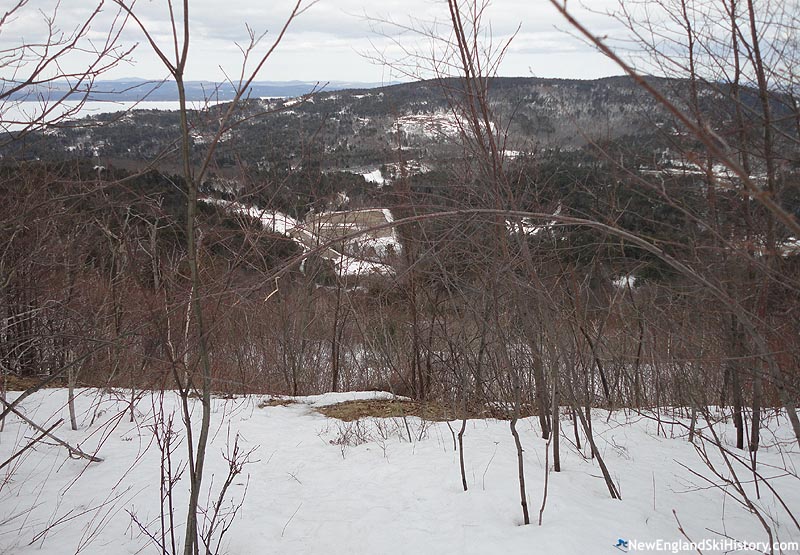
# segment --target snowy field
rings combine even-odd
[[[612,554],[625,550],[613,546],[626,539],[631,553],[640,542],[718,541],[720,549],[706,548],[701,553],[723,553],[725,536],[747,542],[768,541],[760,521],[743,507],[734,488],[720,484],[686,438],[685,429],[669,416],[659,426],[655,419],[634,414],[595,412],[593,422],[598,446],[621,492],[622,500],[611,500],[597,464],[575,448],[571,420],[562,420],[562,472],[549,474],[549,490],[542,526],[537,525],[545,474],[545,443],[539,436],[535,418],[518,423],[525,450],[525,469],[532,523],[522,527],[515,447],[507,421],[469,420],[464,438],[468,492],[462,491],[458,455],[448,423],[430,423],[417,419],[363,419],[352,424],[323,416],[315,408],[348,399],[389,396],[375,393],[352,393],[296,398],[289,405],[268,406],[269,398],[257,396],[213,400],[212,437],[207,459],[202,505],[214,503],[229,468],[224,457],[238,433],[241,452],[256,449],[229,489],[225,509],[243,503],[221,545],[220,553],[241,554],[288,553],[481,553]],[[186,455],[177,395],[146,393],[137,401],[133,424],[123,396],[82,389],[77,401],[79,431],[69,430],[65,389],[38,392],[21,403],[25,415],[46,427],[65,419],[53,432],[71,444],[104,458],[98,464],[70,457],[67,451],[45,439],[0,470],[0,554],[85,554],[162,553],[141,527],[160,539],[160,474],[162,455],[153,436],[173,414],[175,431],[172,468],[179,468]],[[800,534],[787,509],[800,517],[800,457],[784,418],[770,413],[759,468],[782,498],[785,508],[762,482],[758,501],[750,472],[736,468],[744,487],[780,541],[799,541]],[[0,464],[39,434],[12,415],[0,435]],[[189,480],[176,482],[174,503],[177,522],[183,521]],[[708,458],[727,476],[719,454],[709,443]],[[733,437],[732,428],[715,427],[726,432],[724,442]],[[192,407],[199,422],[199,404]]]

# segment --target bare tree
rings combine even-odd
[[[129,60],[134,47],[122,47],[121,34],[127,19],[121,9],[111,16],[110,23],[103,26],[106,30],[100,40],[88,37],[92,28],[104,15],[105,0],[99,0],[80,10],[87,15],[74,28],[63,30],[60,26],[61,3],[56,3],[50,12],[40,11],[40,22],[44,31],[41,39],[0,49],[0,64],[5,76],[0,94],[0,126],[4,133],[0,144],[7,144],[32,131],[64,123],[79,112],[94,90],[95,80],[111,69]],[[7,33],[14,32],[14,22],[33,8],[28,0],[14,0],[4,13],[0,9],[0,31]],[[74,71],[68,70],[78,61],[80,70]],[[31,112],[29,101],[35,101],[36,106]]]
[[[244,59],[234,98],[219,119],[215,135],[207,146],[198,168],[194,166],[189,122],[185,80],[189,53],[191,20],[188,0],[183,0],[179,10],[174,9],[172,2],[168,2],[168,15],[174,41],[169,45],[159,45],[145,24],[136,14],[134,5],[123,0],[116,0],[117,5],[134,21],[155,53],[169,72],[177,87],[179,98],[180,136],[180,157],[182,164],[182,175],[186,188],[186,247],[191,289],[189,302],[201,374],[200,388],[202,405],[201,424],[195,445],[191,415],[188,409],[188,398],[193,386],[190,375],[188,381],[177,381],[184,405],[184,422],[189,452],[190,495],[187,509],[186,532],[183,547],[184,555],[198,554],[200,546],[198,523],[198,506],[202,485],[211,414],[212,371],[203,303],[203,288],[198,260],[199,242],[197,220],[199,189],[208,170],[221,137],[235,124],[234,114],[240,100],[245,97],[251,84],[283,38],[291,22],[307,8],[298,0],[272,42],[261,55],[255,53],[263,36],[250,35],[250,41],[243,51]],[[249,70],[246,63],[251,54],[257,56],[255,66]]]

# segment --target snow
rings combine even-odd
[[[429,139],[446,138],[458,137],[461,134],[462,128],[460,123],[455,115],[449,112],[440,112],[417,114],[410,114],[399,117],[393,126],[410,135],[422,136]]]
[[[465,125],[454,112],[444,110],[439,111],[408,114],[399,117],[388,131],[399,130],[409,136],[416,136],[428,139],[450,139],[460,137],[465,131]],[[495,133],[495,123],[490,121],[488,132]],[[512,158],[516,151],[506,151]]]
[[[400,253],[402,248],[400,240],[394,227],[387,229],[379,230],[375,233],[366,233],[348,240],[345,248],[346,254],[339,255],[350,259],[341,265],[345,275],[355,275],[360,267],[367,274],[376,273],[388,275],[393,274],[393,270],[385,264],[379,264],[369,259],[380,258]],[[328,211],[320,213],[314,226],[321,231],[330,232],[331,229],[345,229],[351,232],[357,231],[360,227],[358,223],[352,219],[336,220],[332,217],[339,215],[352,216],[359,213],[371,213],[380,212],[387,224],[395,221],[389,209],[380,209],[368,208],[345,211]],[[373,225],[378,225],[384,222],[373,222]],[[351,258],[351,256],[366,258],[365,259]]]
[[[612,281],[613,286],[619,288],[623,289],[632,288],[636,287],[637,280],[635,275],[625,275],[614,278]]]
[[[400,253],[402,249],[401,243],[395,227],[393,227],[388,230],[388,235],[377,236],[369,235],[358,238],[353,241],[361,252],[366,252],[370,249],[373,249],[378,257],[382,258]],[[387,224],[394,222],[394,217],[389,209],[380,209]]]
[[[374,170],[361,174],[368,183],[374,183],[380,186],[384,186],[385,180],[382,175],[380,169],[374,169]]]
[[[521,232],[526,235],[533,236],[539,235],[543,231],[548,231],[558,224],[558,220],[553,220],[548,223],[543,225],[538,223],[536,219],[530,218],[522,218],[518,221],[506,220],[506,226],[510,233],[514,233]],[[559,216],[562,210],[562,206],[559,204],[552,216]]]
[[[283,102],[283,106],[289,108],[287,107],[292,107],[298,105],[302,103],[307,102],[313,103],[313,98],[301,96],[302,97],[298,97],[287,99]],[[288,114],[288,111],[283,112]]]
[[[366,252],[370,249],[374,249],[376,256],[382,258],[394,254],[399,254],[401,248],[398,240],[393,234],[392,236],[374,237],[369,237],[353,241],[357,246],[357,250],[361,252]]]
[[[393,268],[389,265],[378,262],[370,261],[345,255],[342,255],[338,260],[334,259],[334,261],[337,271],[340,276],[368,276],[372,275],[381,276],[390,276],[394,274]]]
[[[346,402],[355,401],[378,400],[410,400],[406,397],[400,396],[387,392],[371,391],[352,391],[348,392],[331,392],[319,395],[301,396],[269,396],[268,400],[275,399],[305,404],[317,408],[330,406]]]
[[[260,221],[263,227],[271,232],[281,234],[292,239],[307,252],[319,243],[318,238],[306,224],[278,211],[264,209],[232,201],[204,197],[201,201],[219,206],[236,213],[244,214]],[[380,276],[394,276],[394,269],[389,265],[377,261],[363,259],[328,248],[318,254],[322,257],[332,261],[339,277]],[[350,241],[352,249],[363,252],[366,248],[373,247],[377,256],[387,256],[390,252],[399,253],[401,247],[396,233],[393,228],[389,235],[381,237],[363,236]],[[376,209],[337,212],[325,212],[320,214],[334,214],[363,212],[371,212]],[[384,217],[392,218],[389,209],[381,209]]]
[[[288,236],[291,231],[300,227],[300,223],[291,217],[278,211],[262,209],[255,206],[242,204],[237,202],[211,198],[204,198],[200,201],[223,207],[231,211],[247,215],[255,219],[259,220],[264,228],[274,233],[282,234]]]
[[[767,541],[759,521],[736,502],[734,489],[711,487],[701,476],[717,482],[686,438],[685,419],[662,414],[662,434],[653,416],[595,410],[593,422],[598,447],[621,491],[622,500],[610,499],[596,463],[572,446],[571,422],[562,419],[562,473],[549,473],[548,497],[541,527],[536,525],[542,498],[546,448],[534,417],[517,423],[524,447],[526,481],[533,525],[521,526],[516,454],[507,421],[469,420],[464,438],[468,492],[462,491],[458,457],[448,425],[417,419],[366,419],[350,424],[318,414],[313,408],[343,400],[391,398],[391,394],[361,392],[281,399],[296,402],[283,406],[265,406],[264,397],[215,398],[202,504],[216,498],[228,467],[222,456],[238,432],[242,450],[257,449],[229,491],[230,502],[244,504],[222,543],[222,553],[324,553],[329,554],[406,553],[481,554],[486,553],[613,554],[619,537],[633,541],[684,542],[672,510],[694,542],[724,539],[722,533],[747,542]],[[70,458],[64,448],[41,442],[0,471],[0,552],[18,555],[149,553],[160,552],[132,521],[132,515],[158,536],[160,453],[152,437],[160,414],[175,416],[177,450],[173,456],[173,469],[186,457],[178,400],[173,392],[145,392],[136,405],[135,422],[130,424],[124,394],[87,389],[78,391],[78,432],[61,422],[53,433],[105,459],[98,464]],[[798,479],[786,473],[800,466],[800,456],[784,416],[769,412],[760,468],[791,509],[800,507]],[[798,541],[800,534],[768,487],[761,486],[761,500],[755,498],[750,474],[739,468],[743,484],[781,542]],[[27,416],[48,427],[67,415],[65,389],[39,391],[20,404]],[[5,461],[35,434],[13,415],[0,435],[0,461]],[[175,486],[175,519],[183,520],[188,487],[185,475]],[[732,425],[717,426],[727,443],[735,437]],[[709,447],[710,459],[724,469],[717,452]],[[192,399],[189,406],[199,421],[199,402]],[[723,552],[719,549],[703,549],[705,555]]]
[[[433,169],[422,162],[422,161],[414,159],[403,160],[403,163],[393,162],[387,162],[383,164],[387,177],[384,182],[389,182],[403,175],[408,175],[406,176],[428,173]],[[355,172],[363,175],[368,172],[359,171]],[[409,147],[401,147],[401,149],[406,149]],[[371,167],[368,171],[372,171]]]
[[[789,237],[780,243],[779,250],[783,257],[793,256],[799,254],[800,254],[800,239],[793,237]]]

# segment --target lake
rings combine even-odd
[[[121,112],[132,109],[173,111],[179,109],[179,101],[86,101],[78,113],[73,115],[72,119],[107,113]],[[21,102],[7,101],[0,105],[0,128],[7,131],[13,131],[21,129],[25,126],[25,122],[29,122],[40,116],[43,110],[51,107],[35,101],[27,101]],[[81,104],[76,101],[63,101],[49,116],[50,121],[73,110]],[[188,102],[189,109],[199,109],[207,104],[203,102]],[[210,105],[216,102],[209,102]]]

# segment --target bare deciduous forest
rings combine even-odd
[[[374,56],[410,80],[423,79],[445,100],[448,131],[435,137],[444,156],[417,172],[397,123],[396,146],[381,163],[379,188],[321,169],[337,151],[320,143],[321,130],[310,132],[293,162],[267,171],[241,160],[226,142],[254,119],[316,101],[318,90],[254,114],[248,90],[311,4],[299,0],[286,15],[283,27],[240,44],[242,65],[229,71],[236,98],[196,111],[185,98],[193,13],[190,1],[166,2],[158,29],[128,0],[103,1],[76,29],[60,30],[57,11],[39,13],[51,30],[45,40],[0,51],[2,143],[0,166],[0,372],[0,553],[123,551],[123,543],[109,546],[102,529],[123,530],[132,553],[318,552],[310,505],[325,505],[324,487],[305,497],[285,496],[253,509],[279,481],[302,485],[301,467],[317,455],[289,437],[253,437],[236,426],[258,414],[281,424],[295,405],[315,407],[316,433],[336,461],[356,461],[367,444],[421,489],[435,466],[453,478],[448,496],[473,495],[464,511],[512,542],[504,551],[537,546],[537,527],[562,543],[550,552],[585,552],[585,544],[564,542],[575,530],[558,528],[573,515],[581,527],[619,509],[620,525],[595,552],[629,549],[626,527],[651,504],[657,528],[631,531],[693,544],[702,538],[770,544],[748,552],[790,553],[798,550],[800,493],[800,124],[796,1],[733,0],[622,2],[610,15],[629,32],[626,48],[586,27],[565,2],[549,0],[566,29],[608,56],[664,118],[652,125],[659,142],[605,139],[602,130],[576,128],[586,145],[579,149],[530,144],[520,152],[514,111],[496,111],[495,88],[509,43],[492,41],[489,3],[447,0],[435,24],[373,20],[377,33],[404,37],[402,57]],[[97,123],[75,118],[98,80],[142,49],[154,52],[179,93],[179,133],[159,144],[160,154],[128,165],[103,166],[90,156],[27,157],[39,141]],[[120,463],[118,443],[141,444],[125,476],[146,476],[154,501],[134,501],[121,478],[111,489],[74,507],[50,501],[47,482],[56,481],[58,494],[91,486],[93,473]],[[451,544],[447,526],[410,541],[416,551],[489,552],[495,544]],[[31,122],[4,116],[52,83],[69,83]],[[334,552],[408,552],[402,545],[356,544],[338,531],[330,536]],[[37,17],[33,0],[17,0],[0,11],[0,31],[19,17]],[[256,470],[292,444],[287,470],[271,482]],[[434,441],[443,462],[417,463],[395,443],[423,450]],[[257,518],[274,509],[282,524],[262,539]],[[70,520],[80,519],[81,536],[58,545]],[[652,448],[641,476],[626,466]],[[682,506],[676,490],[703,492],[704,496]],[[479,496],[499,490],[507,513]],[[728,529],[693,518],[719,512]],[[670,482],[667,502],[657,499],[657,481]],[[586,494],[583,500],[564,488],[574,479]],[[123,31],[138,34],[138,47],[125,46]],[[616,444],[629,433],[643,444]],[[524,537],[509,529],[533,523]],[[324,483],[341,479],[333,468]]]

